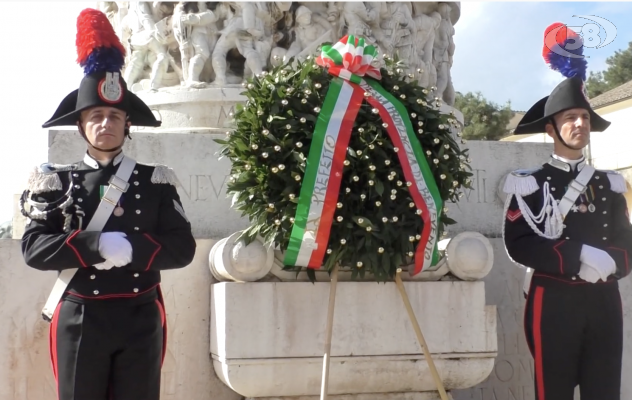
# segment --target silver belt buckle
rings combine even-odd
[[[129,187],[129,183],[127,182],[115,175],[113,175],[108,182],[111,186],[123,193],[127,191]]]
[[[579,192],[580,193],[582,193],[586,186],[584,185],[583,185],[575,180],[573,180],[570,185],[570,188]]]

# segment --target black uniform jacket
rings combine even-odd
[[[128,265],[107,270],[98,270],[92,266],[105,261],[99,253],[99,232],[84,231],[100,202],[102,185],[106,187],[111,176],[115,174],[123,156],[121,152],[109,165],[102,167],[87,154],[82,162],[65,166],[46,164],[30,178],[30,192],[25,192],[23,198],[29,196],[33,201],[49,203],[39,209],[49,211],[45,219],[29,219],[22,240],[22,250],[27,265],[40,270],[59,270],[79,268],[66,290],[75,300],[96,299],[134,298],[153,291],[160,282],[160,271],[184,267],[191,263],[196,247],[189,222],[184,212],[174,183],[178,180],[168,167],[137,164],[129,180],[129,189],[123,194],[119,203],[125,213],[121,216],[111,215],[102,232],[116,231],[125,233],[133,249],[132,262]],[[64,232],[64,223],[67,218],[59,207],[63,202],[70,186],[73,204],[64,211],[72,215],[69,228]],[[77,209],[85,213],[80,227]]]
[[[527,222],[519,207],[515,195],[512,199],[504,219],[504,237],[506,249],[510,257],[516,262],[533,269],[536,274],[544,274],[563,280],[584,282],[578,275],[580,268],[580,254],[584,244],[606,251],[616,262],[616,273],[609,280],[622,278],[630,273],[632,265],[632,229],[624,196],[626,184],[622,176],[615,172],[597,170],[587,185],[585,191],[576,201],[564,220],[564,228],[560,239],[547,239],[538,235]],[[537,170],[526,172],[513,172],[514,176],[506,179],[535,179],[539,188],[535,192],[522,197],[534,216],[541,212],[544,201],[544,184],[548,183],[550,193],[558,202],[565,194],[567,187],[585,165],[583,160],[574,170],[569,164],[554,158]],[[543,224],[536,225],[544,233]],[[528,187],[519,183],[517,186]]]

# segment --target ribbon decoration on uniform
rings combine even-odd
[[[411,183],[409,191],[424,223],[420,241],[416,249],[413,276],[439,261],[437,246],[438,238],[438,218],[443,205],[439,191],[404,105],[382,87],[377,80],[381,79],[380,70],[370,65],[378,54],[374,46],[365,46],[365,39],[347,35],[334,45],[324,45],[316,63],[327,68],[329,73],[335,76],[331,82],[316,124],[297,207],[294,224],[284,260],[285,265],[301,266],[316,269],[322,266],[327,247],[343,174],[343,166],[353,126],[363,99],[380,111],[379,115],[388,126],[387,132],[395,147],[401,149],[397,153],[406,181]]]

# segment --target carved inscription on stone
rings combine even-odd
[[[222,106],[221,105],[217,120],[215,124],[209,126],[220,127],[224,127],[226,123],[226,122],[230,117],[228,116],[235,112],[235,107],[233,106],[228,107]]]
[[[183,184],[182,190],[188,199],[193,202],[215,200],[226,197],[226,189],[225,185],[228,180],[228,175],[223,176],[194,174],[188,176],[188,179],[180,180]]]
[[[469,203],[493,203],[493,198],[490,199],[487,192],[486,179],[486,169],[475,169],[471,172],[474,174],[472,178],[472,189],[464,189],[464,197],[460,200]]]

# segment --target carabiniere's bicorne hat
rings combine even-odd
[[[64,98],[51,118],[41,126],[45,128],[56,126],[75,126],[79,119],[81,112],[92,107],[103,106],[112,107],[125,111],[129,121],[132,125],[158,127],[162,123],[157,120],[148,106],[137,96],[128,90],[127,85],[121,75],[121,70],[124,64],[124,58],[125,50],[105,14],[99,10],[91,9],[85,9],[80,14],[77,20],[77,34],[76,43],[78,54],[77,62],[83,67],[85,75],[80,84],[79,88],[73,91]]]
[[[558,71],[567,78],[555,87],[551,94],[541,99],[532,106],[523,117],[513,133],[520,134],[543,133],[547,124],[552,122],[553,115],[572,108],[579,108],[586,109],[590,115],[591,131],[600,132],[604,131],[611,124],[595,113],[591,107],[586,92],[585,84],[586,74],[586,59],[582,56],[583,50],[583,45],[581,37],[561,23],[554,23],[547,28],[544,35],[543,57],[550,68]],[[582,43],[576,50],[568,50],[574,43]]]

